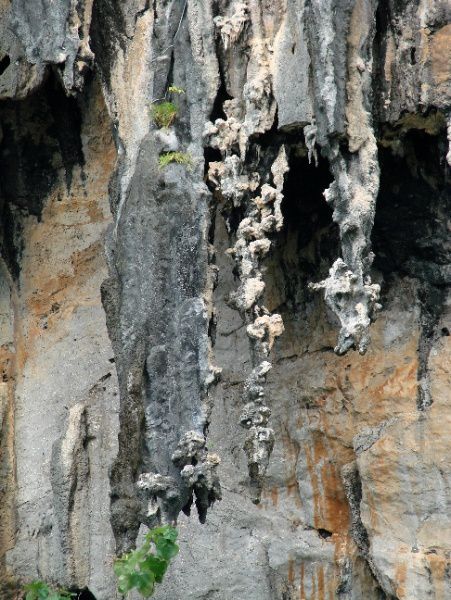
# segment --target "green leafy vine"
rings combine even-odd
[[[124,595],[135,588],[144,598],[152,596],[156,583],[161,583],[171,560],[178,553],[179,548],[176,542],[178,535],[177,530],[168,524],[151,530],[146,534],[144,543],[141,547],[126,554],[116,560],[114,564],[114,571],[118,579],[118,591]]]
[[[77,594],[63,589],[56,589],[49,587],[49,585],[42,581],[35,581],[24,586],[25,595],[25,600],[73,600]]]

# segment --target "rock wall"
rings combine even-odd
[[[0,1],[0,369],[0,596],[13,599],[22,582],[38,578],[104,600],[118,598],[112,567],[115,555],[134,546],[146,529],[160,522],[178,523],[181,551],[155,596],[162,600],[329,600],[439,600],[451,597],[450,351],[450,317],[451,11],[446,0],[302,0],[71,0],[31,2]],[[166,129],[156,126],[150,108],[169,98],[177,105],[178,115]],[[182,152],[188,164],[159,165],[162,154]]]

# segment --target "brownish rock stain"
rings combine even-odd
[[[306,600],[305,595],[305,586],[304,582],[305,572],[305,568],[304,563],[301,563],[300,568],[300,577],[299,596],[299,600]]]
[[[1,377],[0,388],[0,467],[3,473],[3,484],[0,490],[0,577],[6,577],[5,555],[15,544],[16,521],[15,499],[16,485],[16,468],[14,446],[14,419],[15,409],[14,400],[17,371],[18,354],[22,345],[21,333],[17,325],[17,292],[15,284],[3,262],[0,260],[0,275],[9,283],[11,308],[13,315],[13,345],[7,344],[0,347],[0,373]]]
[[[317,574],[318,588],[317,599],[320,600],[325,600],[325,588],[324,573],[324,569],[322,565],[319,565],[317,569]]]
[[[430,56],[432,72],[436,85],[444,88],[451,84],[451,54],[450,50],[451,46],[451,23],[441,28],[430,37]]]
[[[407,572],[407,562],[403,562],[398,564],[395,575],[396,587],[396,591],[397,597],[401,600],[406,597],[405,594],[405,587]]]
[[[294,562],[292,558],[288,558],[288,573],[287,577],[288,579],[288,583],[289,583],[291,587],[294,583],[295,579]]]
[[[425,556],[429,566],[435,593],[435,600],[446,600],[447,598],[445,587],[447,585],[446,580],[446,572],[450,565],[450,560],[443,556],[433,553],[427,553]]]
[[[299,455],[300,449],[299,445],[293,440],[291,438],[286,427],[285,428],[281,438],[284,448],[284,456],[286,456],[286,469],[287,473],[285,483],[287,496],[293,497],[295,504],[298,508],[302,508],[302,501],[300,496],[296,473],[296,467]]]
[[[79,167],[74,167],[72,186],[67,190],[62,169],[59,175],[59,182],[48,197],[43,199],[44,208],[40,222],[34,217],[23,217],[23,238],[25,242],[21,264],[20,280],[17,288],[6,267],[0,262],[0,275],[10,285],[14,336],[13,344],[0,347],[0,465],[4,472],[4,490],[0,492],[0,576],[4,575],[4,555],[15,544],[15,463],[14,440],[15,387],[18,377],[24,372],[26,361],[33,357],[36,340],[42,340],[53,330],[57,336],[65,335],[65,321],[78,306],[99,303],[99,296],[93,298],[87,283],[91,277],[99,277],[104,268],[103,241],[100,234],[109,219],[108,184],[116,159],[116,153],[111,134],[110,122],[99,90],[91,100],[87,117],[91,122],[85,122],[83,139],[85,159],[90,168],[87,174],[82,174]],[[45,143],[38,132],[32,132],[39,143]]]

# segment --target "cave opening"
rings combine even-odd
[[[433,134],[423,130],[416,129],[405,132],[399,138],[393,137],[383,139],[379,146],[379,159],[381,172],[379,193],[377,199],[375,219],[372,235],[372,245],[376,256],[374,266],[388,276],[393,273],[397,273],[410,275],[432,285],[441,286],[447,283],[447,266],[450,262],[451,254],[451,243],[449,238],[448,225],[451,203],[449,174],[445,161],[446,136],[444,130]]]
[[[397,127],[385,127],[379,143],[379,158],[381,173],[372,238],[372,245],[375,256],[374,267],[383,274],[382,304],[394,280],[408,276],[418,282],[417,298],[412,298],[412,304],[418,303],[421,313],[420,319],[421,331],[418,350],[419,364],[417,378],[419,382],[417,404],[418,409],[423,410],[432,404],[428,383],[428,357],[433,344],[438,337],[446,335],[439,323],[443,308],[446,287],[451,281],[451,240],[449,234],[449,216],[451,212],[451,192],[448,167],[445,158],[447,145],[445,123],[440,114],[436,113],[416,121],[417,128],[407,129],[401,124]]]
[[[282,206],[284,217],[284,229],[288,231],[293,230],[298,230],[298,248],[301,249],[307,246],[319,230],[332,225],[332,210],[325,200],[324,193],[333,180],[326,160],[319,156],[317,166],[313,160],[309,162],[305,148],[296,146],[289,149],[289,170],[286,176],[283,191],[284,198]]]
[[[56,182],[58,169],[63,167],[68,188],[70,188],[73,167],[84,164],[81,137],[81,114],[76,99],[66,96],[60,84],[54,77],[50,77],[44,85],[35,94],[20,101],[4,101],[1,106],[0,118],[3,132],[3,136],[0,150],[0,177],[1,195],[5,200],[13,203],[39,218],[42,208],[42,202]]]
[[[286,174],[283,190],[282,210],[284,221],[282,229],[274,241],[268,268],[272,273],[270,280],[276,282],[283,282],[284,300],[278,308],[287,310],[291,314],[298,313],[305,302],[311,296],[307,288],[309,282],[318,281],[327,276],[328,270],[339,253],[339,243],[338,228],[332,219],[332,210],[324,198],[324,192],[333,180],[327,160],[319,156],[317,165],[313,160],[309,162],[306,146],[298,144],[290,144],[286,146],[289,166],[289,170]]]
[[[73,168],[77,165],[83,166],[84,162],[81,137],[81,111],[76,98],[67,97],[55,76],[51,75],[41,87],[31,96],[19,101],[5,100],[0,104],[0,122],[2,133],[0,148],[0,252],[13,276],[18,277],[21,249],[21,220],[30,214],[40,220],[43,207],[43,202],[57,183],[61,173],[63,173],[67,189],[71,188]]]

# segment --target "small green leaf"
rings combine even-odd
[[[181,164],[191,168],[192,164],[192,160],[191,156],[187,153],[174,151],[162,153],[159,157],[158,162],[160,168],[166,168],[169,164],[174,163]]]
[[[151,571],[154,575],[156,582],[161,583],[168,567],[168,561],[153,555],[154,554],[149,554],[146,559],[142,564],[141,562],[141,567]]]
[[[170,127],[176,118],[178,113],[177,107],[171,102],[165,102],[167,101],[157,104],[153,104],[150,109],[152,118],[156,125],[161,128],[166,128]]]
[[[135,581],[137,581],[137,585],[135,586],[137,589],[144,597],[152,595],[154,590],[154,586],[156,579],[152,572],[147,572],[143,571],[139,573],[139,578]]]
[[[166,560],[170,560],[172,558],[177,554],[179,550],[178,546],[171,541],[163,539],[156,543],[157,556],[162,558]]]

